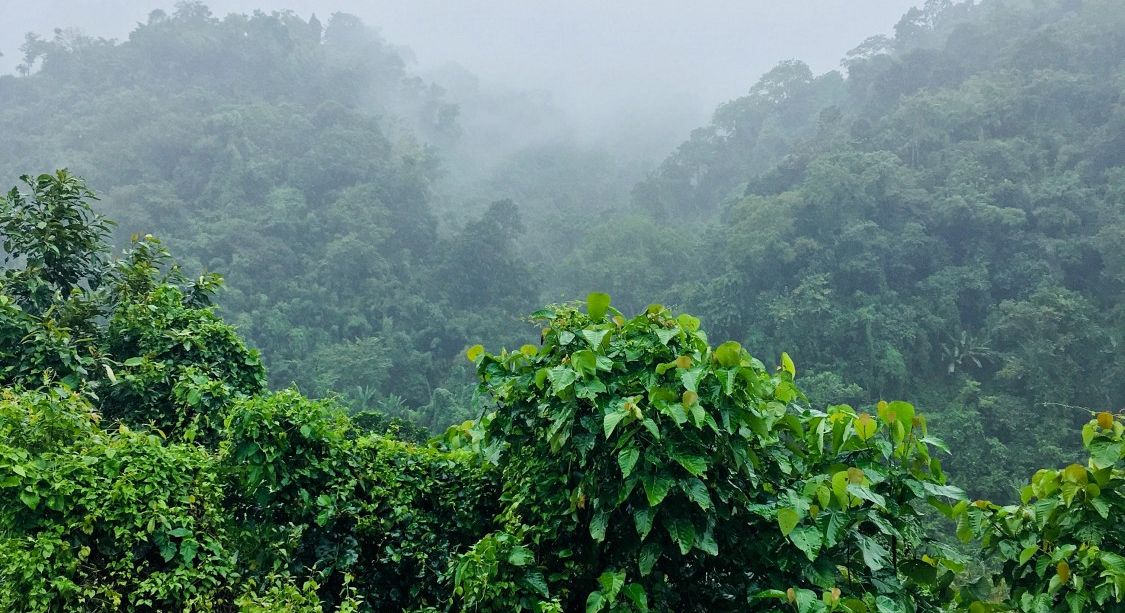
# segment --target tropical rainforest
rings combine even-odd
[[[551,122],[554,109],[532,96],[490,91],[465,74],[441,84],[412,73],[403,52],[353,15],[303,18],[289,12],[216,15],[196,1],[153,13],[122,42],[59,29],[51,39],[28,34],[17,74],[0,76],[0,178],[11,188],[0,201],[0,609],[16,611],[788,611],[822,613],[1125,611],[1125,59],[1125,4],[1112,0],[929,0],[847,54],[839,70],[820,74],[796,59],[776,65],[653,168],[579,142],[526,139],[517,128]]]

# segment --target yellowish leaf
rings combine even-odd
[[[1070,568],[1068,563],[1064,560],[1058,563],[1056,567],[1056,571],[1059,578],[1061,582],[1065,584],[1069,581],[1071,574]]]
[[[697,392],[688,390],[683,393],[682,398],[682,404],[685,408],[689,408],[696,404],[699,397]]]
[[[786,372],[788,372],[791,376],[795,376],[795,366],[790,356],[786,352],[782,352],[781,357],[781,361],[782,369]]]
[[[857,434],[862,440],[867,441],[876,433],[877,425],[874,419],[867,413],[861,413],[854,423],[855,430]]]

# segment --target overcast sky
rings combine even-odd
[[[803,59],[819,72],[835,69],[844,53],[871,35],[888,32],[915,0],[575,0],[549,2],[532,0],[214,0],[208,4],[217,16],[236,11],[291,9],[305,17],[314,12],[323,20],[334,11],[354,13],[381,30],[388,42],[412,48],[420,70],[454,61],[487,80],[517,88],[547,90],[563,108],[581,109],[587,130],[621,116],[641,104],[653,104],[680,112],[688,126],[703,122],[716,104],[744,93],[762,73],[783,59]],[[30,30],[49,37],[55,27],[78,27],[90,35],[121,39],[154,8],[173,9],[173,0],[0,0],[0,71],[12,72],[24,34]]]

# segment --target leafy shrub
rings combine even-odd
[[[1103,411],[1082,428],[1082,441],[1089,454],[1086,464],[1072,464],[1060,470],[1046,469],[1038,471],[1020,491],[1021,504],[1000,506],[986,501],[961,502],[955,510],[958,523],[957,534],[965,540],[980,539],[983,550],[997,559],[1002,566],[996,580],[1010,591],[1003,606],[1034,613],[1125,610],[1125,536],[1120,523],[1125,513],[1125,428],[1119,416]]]
[[[476,361],[483,391],[497,406],[485,425],[485,453],[497,456],[503,485],[501,526],[458,562],[458,593],[467,608],[546,610],[560,602],[564,610],[737,610],[795,605],[798,610],[909,610],[933,600],[950,585],[956,563],[941,560],[941,550],[923,535],[922,518],[926,504],[963,497],[960,490],[945,485],[939,463],[930,454],[924,419],[907,403],[880,404],[878,418],[839,405],[824,413],[807,408],[793,380],[795,370],[787,355],[774,373],[731,341],[712,349],[696,318],[653,305],[629,321],[609,305],[608,295],[591,294],[586,313],[565,305],[535,313],[545,324],[542,344],[492,356],[476,346],[468,356]]]
[[[122,429],[106,433],[97,426],[97,415],[85,400],[62,387],[40,392],[16,393],[6,389],[0,398],[0,538],[0,608],[7,610],[113,609],[132,610],[211,608],[230,599],[229,591],[238,578],[234,558],[226,545],[221,486],[213,457],[203,448],[191,444],[166,443],[157,435]]]
[[[155,239],[146,237],[135,242],[126,259],[117,265],[112,288],[112,311],[101,339],[105,351],[120,363],[112,386],[108,388],[102,407],[107,417],[119,419],[132,425],[150,424],[168,434],[202,434],[210,441],[223,420],[221,414],[234,398],[257,394],[265,389],[265,371],[257,351],[249,349],[231,326],[222,321],[207,304],[207,295],[219,280],[202,278],[200,282],[184,288],[178,284],[184,280],[175,268],[166,275],[159,269],[168,256]]]
[[[4,262],[23,259],[23,267],[5,269],[4,282],[6,292],[11,294],[22,309],[38,315],[57,307],[60,300],[67,300],[75,290],[81,291],[81,284],[96,290],[104,268],[106,252],[105,238],[113,224],[92,210],[89,202],[96,199],[83,182],[63,169],[53,174],[43,174],[36,177],[21,175],[21,180],[30,190],[25,193],[14,187],[0,200],[0,231],[3,235]]]
[[[3,235],[5,269],[0,277],[0,357],[3,361],[0,380],[4,384],[34,388],[48,381],[61,381],[75,389],[88,378],[87,391],[92,394],[98,384],[98,352],[93,342],[96,318],[102,309],[96,297],[105,273],[106,236],[111,224],[92,211],[89,201],[94,198],[82,181],[61,170],[54,175],[24,176],[20,179],[30,190],[25,194],[15,187],[0,199],[0,231]]]
[[[105,240],[110,224],[92,211],[89,201],[95,198],[82,181],[61,170],[55,174],[23,179],[32,190],[25,195],[14,188],[0,202],[0,228],[4,233],[8,261],[19,255],[22,265],[6,269],[0,279],[0,355],[4,360],[0,381],[30,389],[58,380],[94,400],[104,415],[135,427],[149,423],[165,434],[194,436],[198,431],[211,440],[220,421],[218,414],[232,398],[262,392],[266,376],[257,352],[248,349],[232,328],[209,308],[209,296],[221,281],[214,275],[206,275],[189,284],[156,239],[150,237],[136,238],[122,259],[111,260]]]
[[[469,547],[485,530],[495,512],[496,485],[491,472],[469,451],[448,452],[418,447],[376,435],[350,436],[351,425],[345,414],[331,403],[308,400],[292,390],[237,403],[228,415],[221,462],[231,477],[228,503],[240,527],[243,555],[254,571],[280,571],[316,579],[324,602],[336,602],[346,583],[363,595],[366,604],[382,611],[443,603],[452,589],[446,576],[450,558]]]

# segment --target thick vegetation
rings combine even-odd
[[[627,151],[615,157],[550,137],[551,105],[458,84],[447,91],[410,73],[405,56],[350,15],[305,20],[290,13],[215,16],[195,1],[154,13],[120,44],[59,30],[51,41],[29,35],[19,75],[0,76],[0,176],[65,166],[91,179],[99,197],[67,171],[27,178],[0,201],[0,610],[291,610],[664,611],[743,610],[851,613],[1125,611],[1124,495],[1125,351],[1125,4],[1112,0],[930,0],[901,19],[894,36],[869,39],[846,56],[842,71],[816,75],[800,61],[784,62],[730,103],[638,183]],[[533,312],[533,306],[581,296],[591,287],[611,292]],[[472,176],[476,155],[489,170]]]
[[[475,219],[458,235],[440,236],[431,201],[439,173],[434,146],[455,137],[457,109],[436,88],[407,73],[401,56],[352,16],[337,14],[324,24],[285,13],[215,18],[199,3],[181,3],[171,16],[157,10],[120,45],[64,31],[53,40],[27,39],[24,62],[36,70],[27,77],[0,77],[0,124],[13,145],[0,151],[0,173],[14,178],[29,165],[72,168],[100,187],[101,209],[122,224],[116,243],[126,247],[131,233],[160,235],[196,269],[222,270],[232,285],[221,297],[222,309],[267,356],[275,388],[295,384],[314,397],[339,392],[358,410],[381,408],[438,428],[469,416],[467,404],[459,398],[469,379],[450,365],[471,336],[511,342],[514,317],[533,308],[538,286],[511,249],[522,224],[512,204],[499,202]],[[507,292],[482,291],[501,283]]]
[[[0,220],[10,260],[0,279],[4,377],[0,400],[0,606],[7,610],[277,610],[680,611],[753,610],[807,613],[941,611],[1072,611],[1125,605],[1125,559],[1119,526],[1125,425],[1113,414],[1101,412],[1081,433],[1091,455],[1087,464],[1036,473],[1017,507],[970,501],[948,482],[934,451],[946,448],[910,403],[881,401],[867,411],[846,405],[815,406],[795,384],[796,366],[787,354],[771,369],[731,341],[712,347],[696,318],[653,304],[629,320],[601,293],[590,294],[585,304],[548,307],[530,316],[543,326],[540,344],[494,354],[470,347],[487,413],[422,446],[398,438],[394,424],[378,433],[328,401],[311,400],[294,391],[268,392],[260,360],[206,302],[217,276],[188,284],[150,236],[116,259],[104,247],[110,225],[90,209],[91,194],[80,180],[63,172],[31,178],[3,198]],[[931,522],[942,514],[956,521],[958,537],[982,545],[967,555],[944,544]],[[981,555],[996,577],[967,572],[965,563]]]
[[[785,63],[768,74],[744,97],[726,104],[634,192],[636,205],[671,223],[701,217],[712,221],[698,233],[706,238],[673,251],[684,264],[643,289],[664,300],[693,307],[718,331],[763,351],[787,350],[807,368],[806,386],[814,397],[862,400],[904,396],[925,407],[962,453],[950,461],[950,470],[979,495],[1011,501],[1016,480],[1041,465],[1070,464],[1081,452],[1069,435],[1089,414],[1077,408],[1120,407],[1125,400],[1123,237],[1125,180],[1125,4],[1111,1],[981,2],[977,4],[932,0],[904,16],[893,39],[870,39],[845,58],[846,78],[834,72],[815,77],[802,63]],[[664,265],[663,235],[654,231],[651,246],[616,250],[651,253],[639,268]],[[617,285],[628,285],[632,271],[605,269]]]
[[[3,395],[0,406],[0,572],[0,608],[7,610],[109,609],[160,610],[272,607],[302,602],[318,609],[320,598],[382,610],[442,602],[449,597],[442,581],[450,558],[474,542],[490,521],[494,499],[494,471],[470,454],[418,448],[363,428],[330,403],[311,401],[294,392],[267,393],[261,360],[208,305],[208,294],[220,281],[209,275],[187,285],[152,237],[142,238],[120,258],[109,258],[104,241],[109,225],[89,209],[90,194],[81,181],[61,172],[26,179],[26,192],[12,190],[0,208],[6,249],[12,259],[2,278]]]
[[[802,610],[874,610],[878,606],[903,611],[944,601],[952,572],[937,567],[944,550],[925,537],[921,522],[926,501],[963,497],[960,490],[945,485],[940,466],[931,456],[924,421],[908,403],[881,403],[878,418],[843,405],[809,410],[792,380],[796,370],[786,354],[775,373],[731,341],[712,349],[695,318],[653,305],[629,321],[609,305],[607,294],[591,294],[586,313],[567,307],[548,309],[533,315],[547,324],[540,347],[529,345],[515,353],[477,356],[478,374],[498,409],[484,419],[484,453],[496,456],[503,487],[500,533],[487,536],[457,567],[462,582],[490,578],[485,590],[466,589],[466,604],[514,609],[549,597],[564,610],[736,610],[777,606],[761,600],[792,600]],[[515,590],[494,578],[513,580]]]
[[[962,453],[947,466],[975,494],[1012,502],[1020,474],[1080,459],[1080,448],[1065,434],[1081,424],[1087,412],[1125,403],[1125,302],[1123,105],[1125,8],[1113,0],[930,2],[904,16],[892,37],[873,37],[847,55],[843,71],[815,75],[802,62],[786,62],[769,72],[743,97],[725,104],[649,177],[633,186],[628,162],[566,143],[549,103],[487,91],[466,74],[445,74],[448,92],[411,74],[404,56],[349,15],[305,20],[288,13],[212,17],[203,5],[182,2],[172,14],[156,11],[121,44],[60,30],[53,40],[29,37],[21,76],[0,76],[0,128],[10,146],[0,150],[0,174],[13,177],[28,167],[71,167],[100,187],[100,210],[121,222],[115,243],[124,248],[131,233],[162,235],[192,268],[223,271],[232,286],[215,299],[225,315],[264,353],[274,390],[294,384],[313,398],[337,394],[353,411],[377,410],[437,430],[479,414],[461,351],[474,341],[517,347],[530,337],[518,317],[535,306],[597,287],[611,292],[625,310],[638,310],[653,299],[700,313],[715,331],[766,354],[786,350],[803,365],[805,387],[816,401],[869,404],[883,397],[903,397],[926,410]],[[488,158],[489,173],[470,177],[473,158]]]

